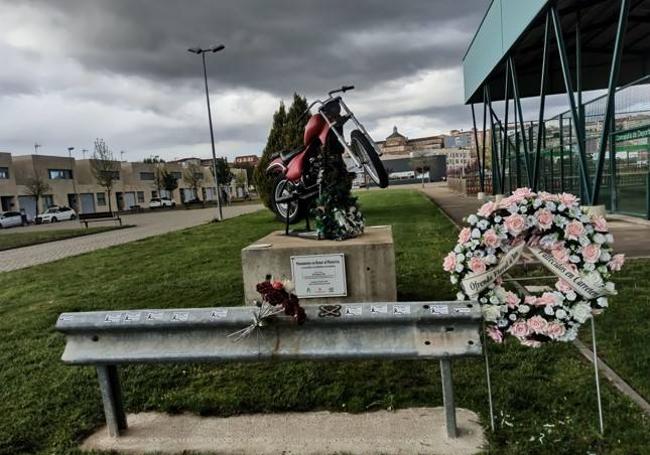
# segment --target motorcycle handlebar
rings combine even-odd
[[[340,92],[345,93],[346,91],[353,90],[355,87],[351,85],[349,86],[343,86],[339,89],[331,90],[333,91],[328,92],[328,95],[331,96],[335,93],[339,93]]]

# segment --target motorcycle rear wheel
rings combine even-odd
[[[385,188],[389,185],[388,176],[382,163],[375,149],[372,145],[367,137],[359,130],[354,130],[351,134],[351,149],[373,182],[381,188]]]
[[[295,224],[304,218],[308,211],[308,204],[306,201],[300,200],[284,203],[276,202],[281,198],[289,196],[292,191],[293,183],[286,179],[284,176],[280,175],[276,179],[273,186],[272,199],[272,207],[278,220],[286,224],[287,218],[287,210],[289,210],[289,224]]]

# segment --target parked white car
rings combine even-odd
[[[68,207],[62,206],[52,206],[43,213],[39,215],[35,218],[35,223],[38,224],[50,222],[51,223],[62,221],[73,220],[77,218],[76,212],[72,209]]]
[[[152,198],[149,203],[149,208],[152,209],[169,207],[171,208],[175,207],[176,204],[174,200],[168,198],[162,197],[164,198]]]
[[[18,212],[12,211],[8,211],[0,214],[0,228],[6,228],[16,226],[20,226],[24,223],[21,214]]]

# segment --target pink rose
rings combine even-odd
[[[526,187],[516,189],[513,193],[513,196],[520,198],[525,198],[535,196],[535,194],[531,189]]]
[[[491,248],[495,248],[499,245],[500,241],[496,233],[493,229],[489,229],[484,233],[483,238],[483,242],[486,246]]]
[[[546,335],[550,337],[552,339],[557,339],[561,337],[566,333],[566,329],[564,325],[565,324],[558,323],[552,322],[554,323],[549,323],[546,330]]]
[[[608,264],[610,270],[615,271],[620,271],[625,262],[625,258],[624,254],[615,254]]]
[[[553,223],[553,214],[549,210],[543,209],[545,210],[540,210],[535,213],[536,218],[539,226],[542,230],[546,230],[551,228]]]
[[[535,306],[544,306],[553,305],[557,303],[557,299],[556,299],[555,295],[549,292],[545,292],[541,296],[537,298],[535,302]]]
[[[593,243],[587,245],[582,248],[582,255],[584,259],[587,263],[596,263],[599,259],[601,252],[601,247],[597,244]]]
[[[557,202],[558,198],[558,196],[554,194],[546,192],[539,192],[538,194],[541,199],[546,202]]]
[[[528,328],[533,332],[537,334],[546,334],[546,330],[548,325],[548,323],[545,319],[540,316],[534,316],[527,321]]]
[[[464,244],[464,243],[468,242],[471,238],[471,231],[467,226],[460,231],[458,238],[459,242]]]
[[[568,207],[572,206],[578,202],[578,198],[574,195],[569,193],[563,193],[558,196],[558,201]]]
[[[518,338],[523,338],[529,335],[530,331],[529,327],[524,320],[517,320],[508,330],[512,335]]]
[[[488,201],[480,207],[479,212],[478,210],[478,215],[484,217],[488,217],[496,210],[498,206],[492,201]]]
[[[537,298],[534,296],[530,295],[526,295],[524,298],[524,300],[525,304],[530,305],[536,305]]]
[[[503,333],[497,328],[493,326],[488,326],[486,330],[487,334],[491,339],[497,343],[502,343],[503,341]]]
[[[600,216],[594,216],[591,220],[595,230],[599,232],[607,232],[608,228],[607,227],[607,223],[604,217]]]
[[[276,280],[272,282],[272,287],[277,290],[280,290],[284,288],[282,281],[278,280]]]
[[[558,291],[566,293],[571,291],[574,289],[564,280],[561,279],[556,282],[555,286]]]
[[[541,347],[542,343],[540,341],[534,340],[530,340],[526,339],[524,340],[520,340],[520,343],[524,346],[535,348],[537,348]]]
[[[504,225],[509,232],[514,236],[518,235],[525,229],[526,223],[524,217],[518,214],[514,214],[507,217],[504,222]]]
[[[509,290],[506,294],[505,300],[508,307],[512,309],[516,308],[519,303],[520,303],[521,299],[514,293],[510,291]]]
[[[551,252],[551,253],[556,260],[560,262],[565,263],[569,261],[569,253],[565,247],[559,246],[560,247],[555,247]]]
[[[565,229],[565,236],[569,239],[576,240],[584,233],[585,229],[583,225],[580,221],[575,220],[568,223]]]
[[[472,257],[469,263],[469,266],[473,273],[481,273],[485,272],[486,268],[486,266],[484,262],[481,258],[476,257]]]
[[[445,258],[443,262],[443,269],[447,272],[451,272],[455,270],[457,263],[456,259],[456,255],[452,252],[450,252]]]

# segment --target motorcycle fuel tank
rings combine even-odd
[[[310,145],[317,137],[319,139],[321,144],[324,144],[329,130],[329,126],[323,117],[319,113],[311,116],[307,123],[305,127],[304,140],[304,145],[306,146]]]

